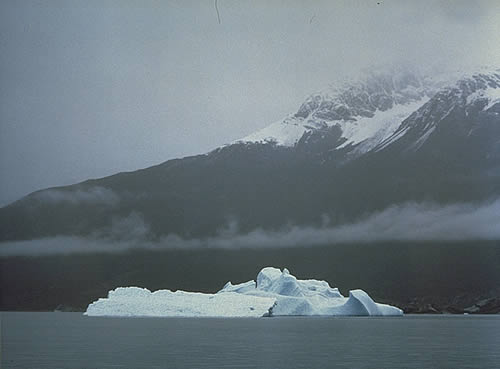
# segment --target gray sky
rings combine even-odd
[[[3,0],[0,6],[0,207],[39,188],[62,185],[153,165],[172,158],[204,152],[246,135],[295,111],[306,96],[339,77],[373,65],[398,62],[408,62],[423,65],[439,63],[500,65],[500,1],[484,1],[367,1],[239,1],[218,0],[221,21],[219,25],[213,1],[11,1]]]

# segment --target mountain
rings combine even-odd
[[[215,235],[234,226],[240,232],[248,232],[258,228],[279,229],[289,224],[320,226],[327,215],[331,225],[345,223],[395,204],[426,201],[438,204],[483,201],[500,196],[500,69],[479,70],[474,73],[458,75],[454,73],[432,77],[400,68],[387,71],[374,71],[355,80],[337,84],[307,98],[295,113],[255,133],[206,154],[167,161],[157,166],[66,186],[38,191],[0,209],[0,240],[17,240],[62,235],[101,236],[119,239],[141,237],[153,239],[171,234],[189,238]]]
[[[416,73],[401,69],[374,71],[357,81],[348,81],[332,86],[320,92],[309,96],[296,113],[236,142],[251,143],[275,143],[279,145],[292,147],[298,144],[309,144],[312,139],[320,140],[329,132],[339,134],[335,142],[331,142],[327,149],[351,148],[358,146],[356,152],[360,154],[369,151],[386,139],[398,128],[402,120],[429,100],[435,91],[437,83]]]

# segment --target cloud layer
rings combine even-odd
[[[139,213],[133,213],[122,219],[115,219],[107,237],[82,238],[65,236],[28,241],[6,242],[0,244],[0,256],[57,254],[62,253],[95,252],[119,252],[134,248],[141,248],[153,250],[211,248],[224,248],[229,249],[254,248],[308,247],[338,243],[367,243],[379,241],[433,241],[500,240],[500,198],[490,202],[481,204],[458,204],[443,206],[410,203],[394,206],[366,217],[354,223],[333,227],[324,226],[319,228],[293,226],[277,231],[267,231],[258,229],[246,234],[238,234],[236,224],[231,222],[226,229],[220,231],[219,236],[201,239],[184,239],[176,235],[169,235],[156,242],[147,241],[149,228]]]
[[[74,190],[68,190],[50,189],[45,191],[39,192],[34,195],[36,199],[42,202],[56,204],[67,203],[73,205],[78,205],[82,204],[95,205],[101,204],[102,205],[113,206],[118,204],[120,200],[117,194],[110,189],[100,186],[96,186],[85,190],[80,189]]]

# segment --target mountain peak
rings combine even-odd
[[[432,83],[417,72],[402,68],[391,68],[387,69],[376,69],[370,72],[365,72],[360,78],[345,80],[336,84],[332,84],[322,91],[310,95],[300,107],[297,112],[254,133],[234,143],[271,143],[283,146],[294,147],[306,135],[317,133],[322,134],[327,131],[336,130],[342,133],[333,148],[340,149],[349,146],[353,146],[367,140],[371,142],[364,147],[363,151],[370,149],[389,136],[398,128],[400,122],[415,110],[427,101],[432,92]]]
[[[415,68],[407,68],[399,66],[391,66],[384,68],[375,68],[363,72],[360,77],[343,80],[309,96],[299,108],[297,112],[256,132],[234,143],[268,143],[282,146],[295,147],[299,142],[306,143],[310,141],[309,136],[318,135],[322,137],[333,130],[339,132],[329,148],[350,151],[354,153],[363,153],[378,147],[384,147],[386,143],[398,137],[404,127],[402,122],[414,112],[421,108],[434,96],[452,92],[462,96],[464,101],[472,94],[476,93],[471,99],[486,101],[487,97],[495,98],[500,79],[500,70],[490,67],[481,67],[430,74],[425,74]],[[487,89],[494,89],[485,95],[479,92]]]
[[[400,70],[389,69],[391,70],[375,70],[370,73],[366,72],[359,78],[344,81],[337,84],[332,84],[326,89],[318,93],[310,95],[302,105],[294,116],[306,119],[335,121],[340,120],[354,120],[358,117],[372,117],[375,111],[385,111],[397,104],[404,104],[414,101],[419,100],[429,92],[431,84],[419,74],[408,70],[398,69]]]
[[[408,145],[407,150],[419,150],[443,121],[447,121],[449,117],[453,117],[454,129],[460,128],[468,130],[468,137],[477,127],[476,119],[471,119],[479,114],[484,116],[484,114],[497,116],[500,112],[500,69],[486,68],[481,68],[474,72],[468,72],[460,71],[454,74],[455,80],[437,91],[429,101],[417,110],[407,119],[401,123],[398,129],[375,149],[380,150],[405,136],[412,137],[412,143]]]

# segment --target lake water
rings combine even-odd
[[[245,319],[139,318],[90,318],[78,313],[7,313],[1,313],[2,334],[1,351],[1,368],[57,369],[130,368],[375,368],[437,368],[441,369],[480,368],[500,368],[500,316],[412,316],[385,318],[347,317],[296,317]]]

